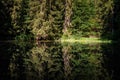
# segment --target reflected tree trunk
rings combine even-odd
[[[71,74],[71,70],[70,61],[71,55],[69,54],[70,46],[66,46],[68,47],[63,47],[62,51],[63,53],[63,58],[64,64],[64,68],[65,80],[69,80],[69,78]]]

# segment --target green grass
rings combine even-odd
[[[61,38],[61,42],[68,42],[75,43],[73,42],[86,43],[111,43],[111,40],[104,40],[97,38],[87,38],[81,37],[83,38],[77,39],[72,38],[66,39]]]

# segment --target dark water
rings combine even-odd
[[[58,42],[35,42],[37,43],[29,42],[22,42],[18,43],[8,42],[0,42],[0,80],[120,80],[120,54],[119,49],[120,51],[120,46],[118,43],[114,44],[101,44],[93,43],[89,44],[71,43],[62,43],[62,44]]]

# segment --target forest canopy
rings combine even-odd
[[[0,34],[2,34],[1,39],[12,39],[19,38],[17,39],[24,38],[27,40],[35,38],[35,39],[42,40],[57,40],[61,38],[61,37],[65,38],[74,37],[74,38],[79,37],[94,37],[107,39],[111,39],[118,40],[119,34],[120,34],[120,30],[119,26],[120,18],[119,14],[120,12],[119,8],[120,2],[119,0],[6,0],[0,0]]]

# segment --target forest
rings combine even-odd
[[[0,40],[0,80],[120,80],[120,64],[118,63],[120,60],[120,20],[120,0],[0,0],[0,35],[1,33]]]
[[[0,39],[3,40],[12,40],[16,39],[21,40],[35,40],[33,39],[42,40],[58,40],[62,38],[75,38],[75,39],[84,37],[89,38],[95,38],[108,39],[113,40],[120,41],[119,34],[120,36],[120,14],[120,0],[6,0],[0,0],[0,35],[1,33]]]

